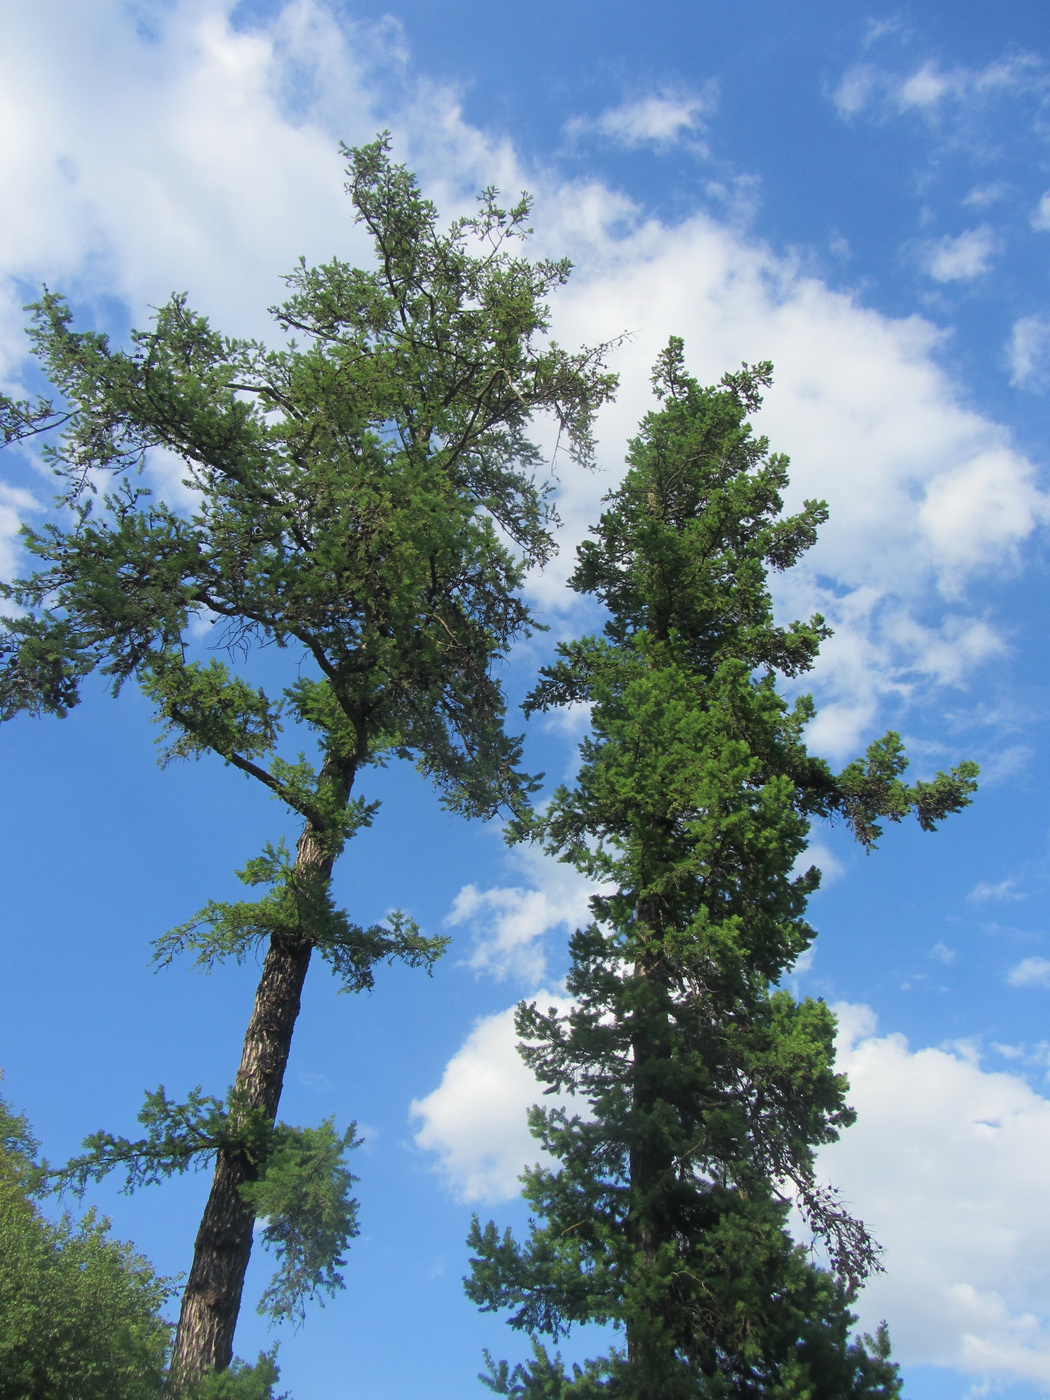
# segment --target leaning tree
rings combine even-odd
[[[57,519],[22,536],[37,570],[1,589],[14,608],[0,626],[0,714],[69,712],[88,673],[142,686],[166,732],[165,760],[213,755],[272,793],[301,823],[295,852],[275,840],[238,873],[257,893],[241,902],[214,902],[158,942],[161,961],[186,951],[204,966],[266,950],[233,1087],[225,1095],[147,1096],[139,1140],[98,1133],[57,1179],[79,1185],[119,1167],[131,1188],[214,1159],[214,1173],[182,1302],[169,1378],[176,1392],[228,1364],[256,1219],[280,1266],[262,1302],[277,1316],[300,1310],[305,1297],[338,1285],[342,1251],[357,1227],[344,1153],[354,1139],[332,1127],[293,1128],[276,1117],[305,975],[315,950],[348,990],[367,988],[384,959],[428,966],[444,946],[403,917],[363,928],[332,897],[333,866],[350,838],[375,819],[378,804],[358,791],[369,768],[396,756],[412,759],[455,811],[483,816],[520,806],[529,790],[493,667],[531,623],[518,591],[524,568],[551,553],[550,514],[528,425],[535,412],[552,414],[572,456],[589,459],[591,414],[614,388],[599,351],[566,352],[549,341],[546,298],[570,273],[567,261],[528,261],[515,246],[527,233],[528,199],[504,210],[491,189],[446,231],[384,138],[347,156],[350,198],[376,249],[373,268],[300,263],[274,316],[284,338],[276,347],[220,335],[178,295],[122,350],[97,333],[74,330],[67,303],[47,290],[32,310],[32,343],[56,392],[53,401],[0,401],[6,441],[39,435],[61,490]],[[179,457],[194,504],[189,510],[156,495],[141,471],[157,448]],[[288,683],[278,695],[260,686],[251,658],[269,643],[286,652]],[[221,654],[208,657],[197,639],[202,618],[214,624]]]

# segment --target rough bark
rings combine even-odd
[[[226,1369],[232,1360],[234,1335],[253,1238],[254,1212],[244,1201],[239,1187],[254,1178],[254,1166],[244,1153],[225,1148],[217,1154],[211,1189],[195,1242],[193,1261],[183,1296],[169,1371],[168,1389],[177,1396],[207,1373]],[[235,1085],[246,1108],[264,1112],[271,1122],[275,1121],[312,946],[308,937],[296,940],[275,935],[270,941],[245,1038]],[[327,880],[331,874],[335,856],[316,828],[307,823],[297,846],[296,867]]]

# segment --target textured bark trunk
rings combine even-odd
[[[251,1254],[255,1215],[243,1200],[239,1187],[253,1178],[253,1166],[243,1153],[224,1149],[217,1154],[211,1189],[195,1242],[193,1261],[183,1296],[169,1372],[168,1389],[176,1397],[210,1371],[221,1371],[230,1364],[245,1274]],[[247,1106],[275,1121],[312,946],[309,938],[295,940],[275,935],[270,941],[246,1034],[235,1084]],[[330,878],[335,856],[309,823],[297,843],[296,870],[308,870],[325,881]]]

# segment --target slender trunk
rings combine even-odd
[[[168,1390],[177,1396],[208,1372],[225,1370],[232,1358],[234,1334],[253,1240],[254,1212],[244,1201],[239,1188],[254,1177],[255,1168],[243,1152],[225,1148],[217,1153],[212,1184],[195,1242],[193,1261],[184,1292],[169,1371]],[[272,1123],[276,1116],[312,945],[308,936],[296,939],[274,934],[270,941],[245,1038],[235,1085],[248,1109],[262,1111]],[[326,881],[330,878],[335,857],[317,829],[308,823],[299,839],[295,866]],[[351,779],[346,778],[344,797],[349,795]]]
[[[672,1052],[672,1032],[668,1004],[667,972],[660,939],[659,913],[644,900],[637,913],[638,923],[646,927],[652,942],[636,960],[633,973],[641,985],[631,1037],[633,1067],[632,1115],[634,1122],[629,1160],[631,1203],[626,1232],[633,1249],[641,1296],[646,1300],[642,1310],[628,1316],[626,1323],[628,1361],[632,1372],[632,1395],[638,1400],[663,1400],[668,1367],[667,1312],[654,1285],[661,1248],[670,1237],[668,1214],[661,1199],[673,1170],[673,1152],[651,1120],[666,1092],[665,1078]]]

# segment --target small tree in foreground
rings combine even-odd
[[[171,1327],[159,1314],[171,1291],[166,1281],[157,1277],[145,1259],[110,1235],[108,1222],[89,1212],[79,1223],[66,1216],[55,1223],[44,1218],[32,1200],[37,1146],[25,1122],[0,1099],[0,1400],[154,1400],[159,1397]]]
[[[275,1317],[299,1314],[306,1298],[339,1286],[344,1247],[358,1229],[345,1156],[354,1132],[292,1127],[275,1121],[307,967],[316,950],[348,991],[370,987],[378,962],[396,959],[427,968],[444,947],[402,916],[364,928],[333,902],[332,867],[351,836],[374,820],[378,804],[357,793],[358,778],[395,756],[413,759],[455,811],[482,816],[521,805],[530,783],[519,771],[519,744],[503,730],[504,699],[492,667],[531,623],[517,590],[525,564],[544,560],[553,547],[528,424],[534,412],[551,412],[576,458],[588,459],[590,414],[613,388],[598,352],[567,353],[546,342],[546,296],[568,277],[567,262],[529,262],[513,252],[526,230],[528,200],[506,211],[487,190],[476,215],[440,232],[435,211],[381,141],[348,155],[350,199],[375,243],[376,268],[362,272],[338,260],[291,274],[291,297],[273,313],[290,340],[280,349],[221,336],[176,296],[124,353],[100,334],[73,332],[68,307],[50,292],[34,307],[34,345],[61,403],[0,402],[6,440],[48,432],[47,456],[61,484],[65,519],[23,538],[40,569],[0,591],[18,610],[0,624],[0,717],[24,711],[66,715],[88,673],[142,685],[166,734],[165,760],[215,755],[275,796],[300,823],[295,852],[276,840],[246,864],[239,877],[260,894],[243,902],[213,903],[158,943],[161,962],[187,951],[202,965],[266,952],[236,1080],[224,1096],[149,1094],[138,1141],[99,1132],[58,1179],[78,1185],[118,1167],[131,1188],[214,1160],[213,1183],[198,1233],[174,1344],[170,1383],[177,1392],[228,1366],[256,1218],[280,1268],[262,1303]],[[149,493],[138,472],[154,448],[177,455],[197,503],[186,512]],[[288,653],[288,683],[278,697],[258,686],[249,665],[255,647],[274,644]],[[227,659],[197,660],[193,628],[203,616],[216,625]]]
[[[630,448],[628,473],[579,557],[572,586],[599,599],[609,611],[604,635],[565,645],[527,704],[533,711],[584,702],[592,711],[576,785],[559,790],[532,835],[601,885],[592,923],[573,937],[569,1013],[522,1005],[517,1020],[525,1060],[551,1092],[567,1090],[585,1100],[588,1113],[533,1109],[531,1129],[557,1165],[525,1173],[525,1196],[537,1216],[524,1243],[475,1221],[468,1294],[485,1309],[510,1309],[510,1323],[535,1339],[532,1363],[494,1366],[486,1382],[498,1393],[530,1400],[607,1395],[629,1400],[687,1400],[691,1397],[867,1397],[899,1394],[886,1336],[851,1341],[849,1304],[878,1255],[869,1233],[814,1176],[814,1150],[852,1122],[845,1077],[834,1073],[834,1018],[822,1000],[796,1000],[778,984],[815,937],[803,914],[820,872],[797,869],[813,818],[843,820],[866,849],[876,844],[881,820],[916,815],[924,830],[969,803],[977,771],[972,763],[909,787],[900,738],[890,733],[839,774],[807,752],[803,735],[814,709],[808,696],[787,704],[775,685],[808,669],[828,631],[820,616],[782,628],[774,622],[766,575],[792,566],[814,541],[826,507],[810,501],[792,518],[781,515],[788,464],[746,425],[771,368],[760,364],[704,390],[685,372],[681,341],[671,340],[654,373],[661,408],[647,416]],[[626,1334],[626,1347],[570,1372],[540,1342],[587,1322],[610,1324]],[[827,1251],[831,1270],[817,1268],[784,1228],[793,1201]]]
[[[90,1211],[77,1223],[67,1213],[57,1222],[45,1219],[33,1201],[42,1181],[36,1143],[23,1116],[15,1115],[0,1098],[0,1400],[159,1400],[164,1392],[165,1363],[174,1329],[160,1311],[175,1291],[132,1246],[111,1238],[109,1222]],[[208,1373],[192,1391],[189,1400],[291,1400],[273,1395],[279,1372],[274,1353],[261,1355],[253,1366],[237,1360],[225,1373]]]

